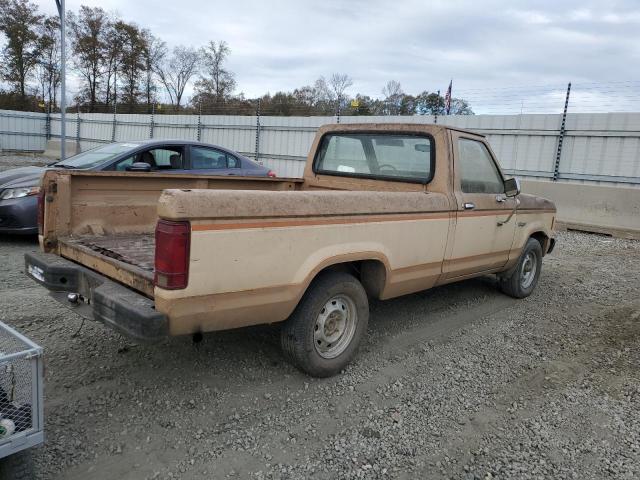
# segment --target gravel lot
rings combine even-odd
[[[38,248],[32,239],[0,238],[3,266],[0,276],[0,319],[17,327],[44,347],[46,355],[46,445],[34,452],[41,478],[85,479],[308,478],[447,478],[480,479],[505,478],[640,478],[640,265],[640,243],[584,234],[560,233],[557,250],[545,259],[541,282],[532,297],[518,301],[497,293],[492,277],[477,279],[374,305],[368,339],[355,363],[335,379],[311,380],[286,363],[279,350],[277,333],[271,329],[255,329],[208,335],[197,345],[187,338],[173,339],[159,345],[135,345],[98,324],[86,323],[77,337],[72,336],[82,321],[50,298],[22,274],[23,253]]]
[[[0,154],[0,172],[18,167],[27,166],[43,166],[56,161],[46,157],[36,155],[26,154],[19,155],[17,154]]]

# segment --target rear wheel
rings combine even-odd
[[[323,377],[334,375],[344,368],[353,358],[362,339],[366,333],[369,311],[367,295],[359,281],[351,275],[343,272],[325,272],[314,280],[291,316],[283,325],[281,335],[281,342],[284,353],[294,365],[312,376]]]
[[[536,286],[540,276],[542,265],[542,248],[540,243],[534,238],[529,238],[514,269],[504,276],[500,277],[499,283],[501,291],[515,298],[523,298],[528,296],[532,293]]]

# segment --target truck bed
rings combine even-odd
[[[155,241],[153,233],[145,233],[141,234],[130,234],[72,237],[60,239],[60,251],[61,255],[108,276],[139,291],[152,299],[153,295]]]

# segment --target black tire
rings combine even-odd
[[[530,295],[536,287],[540,276],[542,265],[542,248],[540,243],[534,238],[529,238],[515,267],[504,275],[499,277],[499,285],[502,292],[515,298],[524,298]],[[532,275],[526,277],[526,269],[528,268],[531,274],[531,268],[536,268]]]
[[[23,450],[23,451],[12,454],[0,460],[0,480],[35,480],[35,469],[30,450]]]
[[[281,332],[281,343],[285,356],[297,367],[313,377],[327,377],[337,374],[352,360],[367,329],[369,310],[367,294],[359,281],[350,274],[342,272],[327,272],[319,275],[310,285],[293,313],[283,325]],[[343,333],[332,342],[324,341],[332,336],[325,337],[326,327],[319,332],[318,323],[323,315],[322,325],[345,325]],[[340,326],[329,331],[330,334],[340,334]],[[332,359],[326,357],[337,353]],[[322,336],[323,340],[318,340],[318,336]],[[354,311],[355,317],[351,316]]]

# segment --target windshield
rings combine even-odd
[[[121,153],[131,150],[140,145],[129,143],[115,143],[93,149],[79,154],[59,162],[54,165],[57,167],[66,168],[89,169],[97,166],[105,162],[114,158]]]

